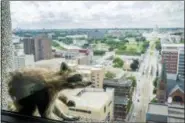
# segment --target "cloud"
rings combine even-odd
[[[184,27],[184,1],[32,1],[11,1],[11,8],[12,24],[13,28],[17,27],[26,29],[45,28],[98,28],[125,27],[153,27],[157,24],[160,27]]]

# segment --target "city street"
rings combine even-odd
[[[152,54],[150,54],[150,48],[148,48],[146,52],[144,60],[141,64],[139,70],[136,75],[137,81],[137,85],[134,96],[133,101],[133,103],[134,107],[129,120],[127,121],[132,122],[145,122],[146,117],[145,117],[147,109],[148,104],[152,99],[154,97],[153,92],[153,81],[155,78],[156,73],[157,57],[157,53],[154,49]],[[150,72],[153,67],[153,74]],[[143,73],[144,71],[144,75]],[[150,45],[151,47],[151,44]]]

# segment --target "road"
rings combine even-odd
[[[132,122],[145,122],[146,117],[146,112],[148,107],[147,107],[149,102],[152,100],[155,95],[153,95],[153,81],[155,78],[157,67],[156,68],[157,62],[157,58],[158,54],[156,50],[153,49],[152,52],[153,52],[151,55],[151,47],[153,42],[151,42],[150,47],[147,49],[144,60],[143,61],[140,65],[140,67],[137,73],[134,74],[136,74],[137,82],[137,86],[134,93],[133,104],[134,106],[133,111],[129,120],[127,121]],[[150,73],[151,69],[153,70],[152,74]],[[143,76],[143,72],[145,73]]]

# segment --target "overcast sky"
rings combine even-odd
[[[12,1],[11,5],[12,27],[14,28],[19,27],[17,28],[27,29],[54,28],[52,29],[77,28],[121,28],[128,27],[132,28],[149,27],[154,27],[156,24],[160,27],[184,27],[184,1],[136,1],[77,1],[19,1]]]

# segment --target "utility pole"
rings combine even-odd
[[[10,79],[9,72],[12,71],[13,67],[13,51],[12,32],[11,22],[10,11],[10,2],[8,1],[3,0],[2,2],[1,0],[1,30],[1,36],[2,50],[1,48],[2,54],[1,52],[2,56],[1,60],[2,64],[2,97],[2,109],[7,110],[8,103],[8,99],[10,99],[9,95],[8,94],[8,80]]]

